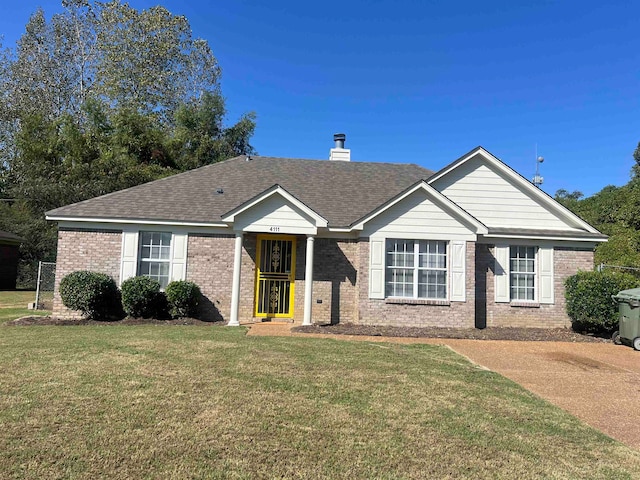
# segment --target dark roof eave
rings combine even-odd
[[[578,238],[588,240],[601,241],[606,240],[610,237],[601,233],[594,233],[583,231],[557,230],[541,229],[530,229],[497,227],[489,228],[488,236],[499,236],[506,237],[510,236],[519,237],[524,237],[528,236],[537,237],[573,238]]]
[[[0,231],[0,244],[9,245],[19,245],[25,241],[25,239],[13,233],[4,231]]]

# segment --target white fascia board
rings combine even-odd
[[[352,226],[352,230],[363,230],[365,224],[374,218],[400,202],[418,190],[422,190],[439,206],[453,214],[453,216],[463,220],[465,223],[473,225],[476,229],[476,234],[484,234],[488,232],[488,228],[482,223],[454,202],[439,192],[425,181],[421,181],[408,190],[398,196]]]
[[[359,237],[358,232],[351,229],[345,228],[330,228],[318,231],[317,238],[339,239],[344,240],[357,240]]]
[[[328,221],[323,217],[292,195],[279,185],[277,185],[257,196],[253,199],[229,212],[222,219],[224,222],[233,223],[236,216],[250,209],[274,195],[278,194],[314,220],[317,228],[327,227]]]
[[[235,232],[229,227],[211,226],[198,226],[172,225],[141,223],[117,223],[95,222],[74,222],[60,221],[58,224],[59,229],[70,229],[101,230],[124,231],[130,232],[143,231],[153,231],[178,233],[201,234],[228,235],[234,235]]]
[[[346,227],[341,228],[335,227],[329,227],[328,230],[329,232],[344,233],[352,232],[354,229]]]
[[[480,155],[507,177],[514,182],[524,190],[531,194],[550,209],[566,219],[577,224],[584,229],[591,233],[600,233],[599,231],[583,220],[568,209],[542,191],[510,167],[482,147],[478,147],[465,156],[453,162],[448,166],[444,168],[431,177],[427,181],[430,185],[476,156]]]
[[[100,218],[78,217],[50,216],[45,216],[46,220],[51,221],[77,223],[89,223],[112,224],[134,224],[157,225],[196,227],[217,227],[228,228],[228,224],[224,223],[189,222],[165,220],[141,219]]]
[[[450,172],[456,169],[461,165],[462,165],[475,156],[479,153],[483,155],[486,159],[492,158],[497,159],[491,154],[482,147],[477,147],[470,152],[464,156],[454,161],[436,173],[432,176],[428,178],[427,183],[431,184],[437,180],[445,176]]]
[[[483,239],[516,240],[538,240],[561,241],[573,242],[590,243],[600,243],[607,242],[608,238],[591,238],[571,237],[547,235],[528,235],[506,234],[485,234],[477,241],[480,243],[490,243],[488,242],[482,242]]]

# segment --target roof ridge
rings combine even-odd
[[[321,162],[344,165],[353,164],[363,165],[361,164],[377,165],[409,166],[416,167],[433,172],[432,170],[415,163],[386,162],[356,160],[344,161],[340,161],[325,159],[302,158],[280,157],[261,155],[247,155],[253,159],[263,158],[264,159],[287,160],[298,161]]]

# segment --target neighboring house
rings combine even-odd
[[[75,270],[86,269],[109,273],[119,283],[134,275],[148,275],[165,285],[172,280],[186,279],[198,283],[207,300],[207,316],[226,320],[230,325],[273,318],[304,324],[334,322],[381,325],[474,327],[495,326],[557,327],[570,325],[565,312],[564,279],[579,270],[592,270],[594,246],[607,238],[481,147],[474,149],[437,173],[411,164],[350,162],[350,151],[344,148],[344,136],[337,135],[329,161],[243,156],[50,211],[46,218],[59,222],[57,269],[54,315],[74,316],[62,306],[57,288],[62,277]]]
[[[19,248],[24,239],[10,232],[0,231],[0,290],[15,290],[16,284],[19,256]]]

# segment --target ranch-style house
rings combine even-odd
[[[607,238],[480,146],[435,173],[416,164],[351,162],[349,149],[344,148],[344,135],[338,134],[328,160],[310,160],[256,156],[241,156],[163,179],[49,211],[46,219],[58,222],[59,228],[54,316],[78,316],[63,306],[58,291],[60,279],[74,270],[92,270],[110,274],[118,284],[131,276],[146,275],[156,279],[164,286],[173,280],[187,279],[199,285],[205,298],[203,318],[223,320],[230,325],[271,320],[302,324],[339,323],[405,326],[484,327],[488,326],[561,327],[571,324],[565,312],[564,280],[579,270],[592,270],[594,246]]]

